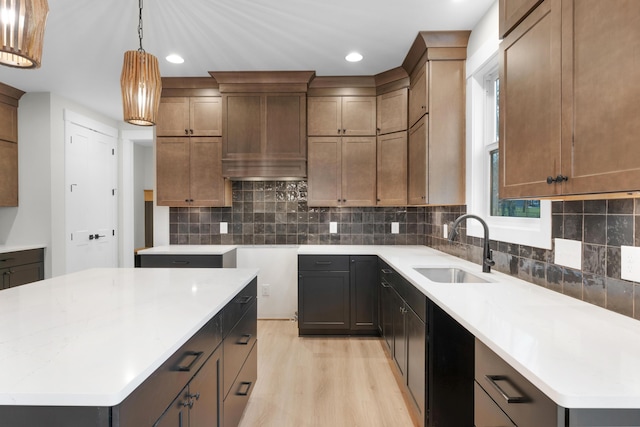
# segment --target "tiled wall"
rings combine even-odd
[[[263,182],[233,182],[233,206],[229,208],[170,208],[170,244],[243,244],[247,245],[280,244],[410,244],[427,245],[451,254],[479,263],[482,256],[481,239],[466,236],[465,223],[461,228],[461,237],[454,244],[441,237],[443,224],[450,224],[460,215],[466,213],[466,206],[431,207],[355,208],[309,208],[307,204],[307,187],[305,181],[267,181]],[[640,285],[620,279],[620,248],[623,244],[640,246],[640,199],[552,202],[552,237],[582,241],[583,255],[583,269],[577,270],[553,264],[553,251],[495,241],[490,241],[497,270],[640,320]],[[329,233],[329,221],[338,222],[338,234]],[[400,222],[400,234],[391,234],[391,222]],[[221,220],[228,223],[229,234],[219,234]]]
[[[496,270],[515,276],[528,281],[640,320],[640,285],[620,279],[620,254],[622,245],[640,245],[640,202],[632,199],[552,202],[552,237],[582,241],[582,270],[577,270],[554,264],[553,250],[544,250],[528,246],[491,241]],[[450,224],[459,215],[465,213],[465,206],[429,208],[427,215],[427,245],[451,254],[479,263],[482,257],[481,238],[467,237],[463,223],[460,243],[451,243],[441,237],[443,224]]]
[[[307,181],[275,181],[253,182],[233,182],[233,203],[231,208],[170,208],[170,244],[240,244],[251,245],[274,244],[412,244],[425,245],[425,208],[394,207],[390,208],[309,208],[307,204]],[[399,234],[391,234],[391,222],[400,222]],[[329,226],[332,221],[337,222],[339,232],[331,235]],[[220,222],[228,222],[228,234],[220,234]]]

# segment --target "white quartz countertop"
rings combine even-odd
[[[237,246],[231,245],[164,245],[166,246],[161,246],[140,250],[137,253],[141,255],[223,255],[237,248]]]
[[[568,408],[640,408],[640,321],[628,317],[497,272],[481,273],[481,266],[423,246],[359,246],[309,245],[299,247],[299,254],[327,254],[378,255],[392,266],[446,312],[511,365],[560,406]],[[425,266],[457,266],[486,279],[492,283],[447,284],[431,282],[413,269]]]
[[[0,245],[0,254],[2,254],[12,252],[22,251],[36,249],[46,248],[46,245],[42,244],[29,244],[25,245]]]
[[[170,356],[216,314],[245,286],[256,276],[258,269],[91,269],[1,291],[0,300],[0,405],[77,406],[113,406],[120,403]]]

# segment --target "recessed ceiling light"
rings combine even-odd
[[[345,58],[347,61],[352,62],[358,62],[362,60],[364,58],[363,57],[360,53],[356,52],[350,52]]]
[[[168,62],[176,64],[180,64],[184,63],[184,59],[180,56],[176,54],[173,54],[169,55],[165,58]]]

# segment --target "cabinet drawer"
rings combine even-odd
[[[477,382],[474,382],[474,423],[475,427],[516,427],[508,417],[483,389],[479,386]]]
[[[236,380],[233,384],[230,392],[224,401],[223,407],[224,427],[235,427],[238,425],[251,393],[257,379],[257,343],[253,347]],[[228,362],[225,359],[225,364]]]
[[[224,339],[223,347],[224,373],[224,395],[226,396],[230,389],[251,348],[256,341],[257,333],[257,304],[253,303],[245,314],[237,324]]]
[[[217,315],[208,322],[190,339],[173,354],[149,377],[120,404],[117,410],[117,415],[120,421],[120,425],[135,426],[152,425],[156,420],[158,415],[166,409],[210,356],[222,340],[221,321],[221,316]]]
[[[222,268],[222,255],[148,255],[140,254],[140,267],[161,268]]]
[[[256,301],[257,295],[257,278],[254,278],[245,288],[236,295],[236,297],[225,306],[223,310],[223,337],[227,337],[234,327],[246,312],[250,309],[252,304]]]
[[[298,257],[298,271],[349,271],[349,256],[323,255],[302,255]]]
[[[517,426],[522,427],[550,426],[557,425],[558,419],[557,405],[513,368],[485,345],[476,339],[475,344],[475,378],[477,383]]]
[[[398,294],[411,308],[423,322],[427,322],[427,299],[425,295],[421,293],[418,289],[385,263],[381,262],[380,276],[382,281],[390,285]]]
[[[39,263],[44,261],[44,249],[33,249],[31,250],[26,250],[22,251],[10,252],[0,254],[0,268],[6,268],[26,264]]]

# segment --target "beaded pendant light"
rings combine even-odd
[[[0,64],[17,68],[39,68],[41,64],[44,34],[47,16],[49,11],[47,0],[0,0]]]
[[[139,18],[138,33],[140,45],[138,51],[126,51],[124,55],[124,62],[121,77],[121,86],[123,106],[124,121],[135,125],[146,126],[155,126],[160,99],[162,87],[157,57],[144,51],[142,46],[143,30],[142,11],[143,5],[141,0],[139,0]]]

